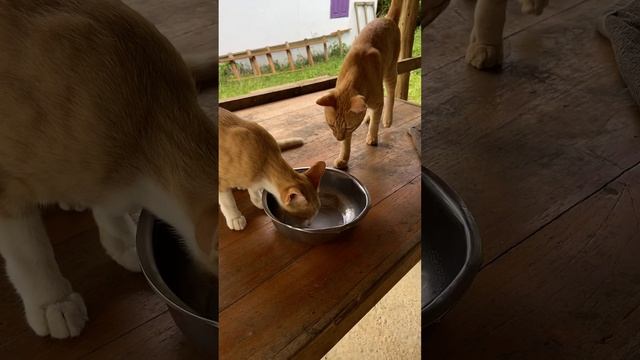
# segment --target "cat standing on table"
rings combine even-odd
[[[353,43],[343,63],[337,79],[336,88],[315,102],[319,105],[324,106],[326,122],[331,129],[335,138],[341,142],[340,154],[334,163],[336,167],[342,169],[347,168],[350,155],[351,140],[352,134],[361,124],[367,115],[369,126],[366,143],[375,147],[378,142],[378,132],[381,119],[384,127],[390,127],[392,123],[395,89],[397,78],[397,63],[400,47],[400,31],[397,24],[401,13],[401,0],[393,0],[388,13],[384,18],[375,19],[365,26]],[[383,82],[388,93],[384,99]]]
[[[248,222],[238,209],[232,192],[233,188],[247,189],[252,203],[258,208],[263,209],[262,198],[262,191],[267,191],[273,195],[286,213],[302,219],[310,219],[316,215],[320,207],[318,187],[325,170],[325,162],[318,162],[302,174],[297,172],[282,158],[281,150],[302,145],[302,139],[289,139],[278,142],[261,126],[253,122],[244,120],[226,109],[219,108],[220,145],[219,158],[219,203],[228,227],[233,230],[243,230]]]
[[[184,240],[188,252],[203,269],[215,273],[217,269],[217,126],[198,105],[195,85],[183,60],[167,39],[142,17],[118,1],[78,0],[73,1],[17,0],[0,2],[0,252],[5,260],[7,274],[21,298],[28,323],[37,335],[59,338],[78,336],[88,319],[84,301],[60,271],[42,221],[39,206],[56,203],[81,204],[91,207],[105,251],[119,264],[131,271],[140,271],[135,245],[135,226],[127,212],[143,206],[174,227]]]

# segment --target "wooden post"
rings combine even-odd
[[[327,40],[326,36],[323,36],[322,41],[323,39],[324,55],[325,61],[327,61],[329,60],[329,56]]]
[[[232,72],[234,74],[235,78],[239,80],[240,78],[240,73],[234,58],[233,54],[229,54],[229,57],[230,61],[229,61]]]
[[[296,69],[295,67],[295,63],[294,63],[292,54],[290,46],[288,42],[285,43],[286,47],[286,51],[290,68],[292,71]]]
[[[339,55],[342,55],[342,40],[341,35],[342,31],[340,30],[339,29],[336,33],[338,40],[339,51]]]
[[[271,70],[271,73],[274,74],[276,73],[275,64],[274,64],[270,48],[268,47],[266,48],[267,52],[266,56]]]
[[[414,35],[416,28],[416,21],[418,13],[418,0],[405,0],[402,4],[402,9],[399,23],[399,27],[401,35],[401,45],[400,49],[399,60],[411,57]],[[398,75],[396,87],[396,97],[406,100],[408,96],[410,73]]]
[[[255,56],[253,56],[251,51],[249,50],[247,50],[247,55],[249,58],[251,65],[252,66],[254,75],[258,76],[262,76],[261,75],[260,67],[257,61]]]
[[[309,44],[307,39],[305,39],[306,49],[308,62],[312,67],[314,64],[314,62],[311,50],[310,44]]]

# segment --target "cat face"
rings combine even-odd
[[[367,109],[365,98],[361,95],[337,95],[334,91],[318,99],[315,104],[323,106],[325,110],[325,120],[332,131],[335,138],[340,142],[356,130],[363,120]]]
[[[326,165],[323,161],[316,163],[309,169],[303,173],[298,174],[298,181],[293,185],[285,189],[281,194],[280,204],[285,212],[298,218],[309,219],[313,218],[318,212],[320,208],[320,201],[318,191],[321,178],[325,171]]]

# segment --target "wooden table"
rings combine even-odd
[[[267,216],[251,204],[245,191],[236,193],[237,205],[248,220],[247,228],[239,233],[224,227],[220,234],[220,356],[224,359],[320,358],[420,259],[420,162],[407,131],[412,126],[419,125],[420,107],[400,100],[396,103],[393,128],[381,129],[378,148],[365,145],[366,126],[362,126],[354,135],[349,172],[362,181],[371,194],[373,206],[365,219],[348,235],[336,242],[314,246],[289,240],[277,232]],[[297,136],[306,140],[303,147],[285,152],[284,157],[293,166],[307,166],[322,159],[330,165],[340,149],[324,121],[323,109],[314,102],[320,92],[236,112],[244,118],[258,122],[278,138]],[[220,224],[225,224],[221,214]]]

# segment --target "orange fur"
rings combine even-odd
[[[384,127],[391,127],[397,74],[397,62],[400,46],[400,32],[397,24],[400,14],[401,0],[393,0],[387,17],[374,20],[365,26],[353,43],[342,65],[337,81],[336,88],[317,100],[317,104],[325,107],[325,119],[335,138],[342,142],[340,154],[334,163],[337,168],[346,168],[350,156],[351,136],[364,120],[366,115],[369,119],[369,127],[366,141],[368,145],[377,145],[379,124],[381,119]],[[387,91],[387,95],[384,99],[383,82]]]
[[[251,199],[255,206],[262,208],[261,191],[265,190],[274,194],[283,208],[291,214],[305,218],[312,218],[317,212],[320,205],[317,188],[325,167],[324,162],[318,162],[308,171],[302,174],[293,170],[282,157],[280,147],[285,144],[280,144],[261,126],[253,122],[243,120],[234,114],[219,107],[220,144],[219,183],[221,207],[229,228],[236,230],[242,230],[246,225],[246,220],[238,210],[231,192],[232,188],[241,188],[249,190]]]

